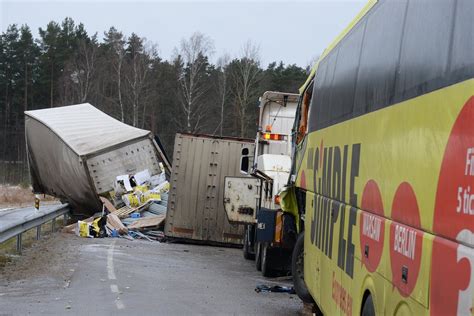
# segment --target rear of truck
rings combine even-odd
[[[230,222],[245,224],[244,249],[244,257],[248,259],[255,259],[257,270],[261,270],[264,276],[270,276],[282,271],[289,271],[291,264],[291,253],[296,237],[296,227],[294,216],[281,210],[279,192],[287,185],[291,167],[291,131],[294,121],[299,96],[295,94],[276,92],[265,92],[260,99],[260,110],[258,131],[255,142],[255,150],[254,154],[243,155],[241,159],[241,172],[252,175],[252,178],[226,177],[226,197],[224,202]]]

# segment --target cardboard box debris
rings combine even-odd
[[[127,227],[125,227],[116,214],[112,213],[111,213],[107,215],[107,227],[111,230],[115,230],[121,235],[129,233]]]
[[[127,227],[130,229],[136,229],[140,230],[145,228],[156,227],[163,223],[166,217],[165,215],[154,215],[156,216],[142,218],[135,221]]]
[[[160,164],[161,173],[152,176],[147,169],[134,174],[117,176],[114,185],[114,191],[110,191],[106,196],[100,196],[99,198],[102,204],[102,212],[98,213],[91,217],[70,225],[64,227],[63,232],[74,233],[79,236],[84,237],[93,237],[91,233],[98,236],[92,228],[98,225],[95,223],[107,213],[105,228],[107,237],[122,237],[132,240],[138,238],[148,240],[160,240],[164,238],[164,234],[156,233],[163,230],[166,214],[168,199],[168,194],[170,186],[163,168]],[[120,207],[116,207],[118,201],[127,205]]]

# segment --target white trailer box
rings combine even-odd
[[[173,169],[170,182],[170,189],[165,231],[166,236],[171,237],[198,241],[203,243],[242,244],[243,227],[239,225],[230,225],[224,210],[224,183],[226,176],[235,176],[240,174],[240,159],[242,152],[253,153],[255,146],[253,140],[225,137],[219,137],[204,135],[176,134],[173,158]]]

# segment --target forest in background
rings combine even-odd
[[[204,34],[198,32],[178,42],[172,58],[168,61],[159,55],[157,45],[134,33],[127,35],[113,27],[101,34],[87,34],[84,24],[77,24],[70,18],[66,18],[60,23],[52,21],[43,28],[39,28],[39,37],[35,39],[28,25],[11,25],[0,36],[0,183],[29,183],[24,134],[24,111],[88,102],[117,119],[133,126],[150,130],[159,137],[167,153],[171,158],[175,132],[183,132],[255,138],[258,115],[258,97],[268,90],[296,93],[307,77],[307,68],[275,62],[265,67],[261,65],[258,46],[250,40],[242,44],[241,51],[234,56],[226,55],[214,56],[214,41]]]

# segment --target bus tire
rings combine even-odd
[[[249,230],[247,226],[245,229],[244,235],[243,248],[243,254],[244,258],[248,260],[252,260],[255,259],[255,255],[250,252],[249,241]]]
[[[261,271],[262,269],[262,260],[261,243],[256,243],[255,248],[256,246],[256,252],[255,257],[256,267],[257,271]]]
[[[375,310],[372,297],[369,293],[365,300],[363,306],[361,313],[361,316],[375,316]]]
[[[292,273],[294,288],[296,293],[301,300],[305,303],[314,303],[314,300],[309,292],[304,280],[304,232],[299,234],[299,235],[293,250],[292,259]]]
[[[275,272],[273,268],[272,267],[271,260],[269,260],[269,254],[268,243],[264,243],[261,247],[261,267],[262,275],[265,277],[270,277],[274,276]]]

